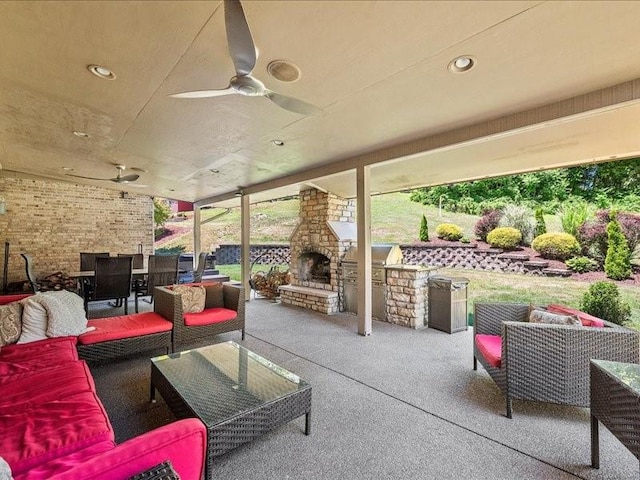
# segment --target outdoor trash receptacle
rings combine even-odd
[[[440,276],[429,277],[428,284],[429,289],[428,294],[428,327],[451,333],[462,331],[467,329],[467,286],[470,280],[461,277],[455,278]]]

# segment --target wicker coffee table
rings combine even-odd
[[[156,388],[177,418],[197,417],[207,426],[207,478],[211,477],[213,459],[226,452],[300,416],[305,415],[305,434],[310,435],[311,386],[293,374],[234,342],[226,342],[210,346],[157,357],[151,359],[151,400],[154,401]]]

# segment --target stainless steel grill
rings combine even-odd
[[[398,245],[373,245],[371,253],[372,263],[372,316],[381,320],[386,320],[386,297],[385,293],[386,277],[386,271],[385,266],[390,265],[401,264],[403,256],[401,251]],[[357,265],[357,246],[353,246],[346,253],[341,263],[341,280],[343,283],[343,290],[342,304],[343,310],[348,312],[357,313],[357,278],[358,274]]]

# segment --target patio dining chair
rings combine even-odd
[[[145,279],[134,281],[135,303],[135,312],[138,313],[139,305],[137,300],[141,297],[149,297],[149,303],[153,302],[154,289],[158,286],[174,285],[177,281],[179,255],[150,255],[148,263],[148,273]]]
[[[34,293],[39,292],[39,286],[37,282],[36,276],[33,270],[33,263],[32,258],[29,254],[22,253],[21,255],[25,261],[25,265],[26,275],[32,289]]]
[[[92,253],[86,252],[80,252],[80,271],[95,271],[95,259],[98,257],[109,257],[109,252],[96,253],[90,252]]]
[[[124,305],[124,313],[128,315],[128,305],[127,300],[131,293],[132,275],[132,257],[128,256],[124,257],[95,257],[95,273],[93,285],[85,284],[84,300],[85,310],[88,313],[88,303],[96,301],[116,300],[118,307],[121,300]]]
[[[208,253],[206,252],[200,252],[198,259],[197,268],[192,271],[187,273],[180,278],[180,283],[198,283],[202,281],[205,266]]]
[[[144,267],[144,256],[142,253],[128,254],[124,254],[118,253],[117,256],[120,257],[124,257],[129,256],[133,258],[133,262],[132,267],[134,269],[143,269]]]

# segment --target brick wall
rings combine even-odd
[[[126,198],[121,198],[121,191],[70,183],[7,177],[1,177],[0,182],[0,196],[5,199],[7,207],[6,215],[0,215],[0,264],[4,254],[4,240],[10,243],[10,255],[8,275],[8,283],[26,279],[23,260],[19,253],[28,253],[33,257],[35,274],[40,277],[59,271],[74,271],[79,269],[79,252],[85,252],[136,253],[141,243],[145,255],[153,253],[153,202],[149,196],[128,193]]]

